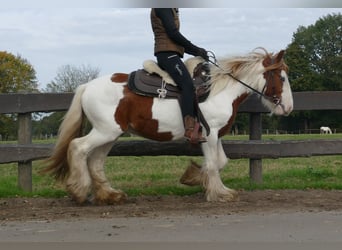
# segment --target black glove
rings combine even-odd
[[[205,49],[201,48],[199,48],[197,54],[197,56],[201,56],[205,61],[209,61],[209,57],[207,51]]]

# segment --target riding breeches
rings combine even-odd
[[[193,117],[195,116],[194,103],[195,93],[192,79],[186,67],[181,59],[177,53],[173,52],[161,52],[156,54],[157,59],[159,66],[169,74],[178,86],[181,92],[181,99],[180,104],[183,117],[189,115]]]

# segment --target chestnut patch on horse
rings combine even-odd
[[[283,57],[285,50],[281,50],[275,57],[268,56],[264,59],[262,63],[266,70],[263,75],[266,81],[265,90],[264,94],[271,97],[275,98],[276,96],[280,101],[281,97],[283,85],[282,82],[281,71],[283,70],[288,73],[288,69],[286,64],[284,64]]]
[[[219,130],[219,137],[221,137],[229,133],[230,130],[232,126],[234,121],[237,114],[238,108],[243,101],[248,97],[248,94],[246,93],[244,93],[236,99],[234,100],[233,105],[232,103],[233,109],[232,114],[227,124]]]
[[[128,76],[130,75],[123,73],[115,73],[111,76],[111,81],[113,82],[120,83],[127,82],[128,80]]]
[[[115,121],[119,124],[121,129],[126,132],[133,131],[137,134],[146,138],[155,140],[160,141],[170,141],[173,137],[171,132],[158,132],[158,121],[152,118],[152,112],[153,98],[139,95],[136,94],[131,91],[125,85],[124,90],[124,97],[121,99],[114,115]]]

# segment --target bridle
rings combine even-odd
[[[265,93],[269,85],[269,81],[267,79],[262,91],[260,91],[254,88],[237,78],[229,72],[228,72],[218,65],[217,60],[215,55],[212,51],[208,51],[207,50],[209,59],[208,62],[212,64],[224,72],[226,72],[223,74],[230,76],[230,77],[255,93],[261,97],[259,98],[264,98],[268,100],[277,106],[279,105],[284,109],[283,105],[281,102],[281,97],[275,96],[277,95],[269,96],[265,94]],[[273,87],[275,86],[274,77],[274,70],[270,70],[266,72],[272,75],[271,76],[272,81],[271,83]],[[274,59],[272,57],[271,62],[271,66],[274,62]]]

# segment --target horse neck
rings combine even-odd
[[[213,82],[212,95],[213,96],[221,92],[232,93],[238,97],[244,94],[251,94],[252,90],[248,88],[234,79],[228,75],[221,74],[219,77],[217,76],[213,78]],[[264,68],[260,65],[256,65],[249,70],[241,73],[235,77],[252,88],[257,90],[261,92],[263,90],[264,84],[263,77],[262,73]]]

